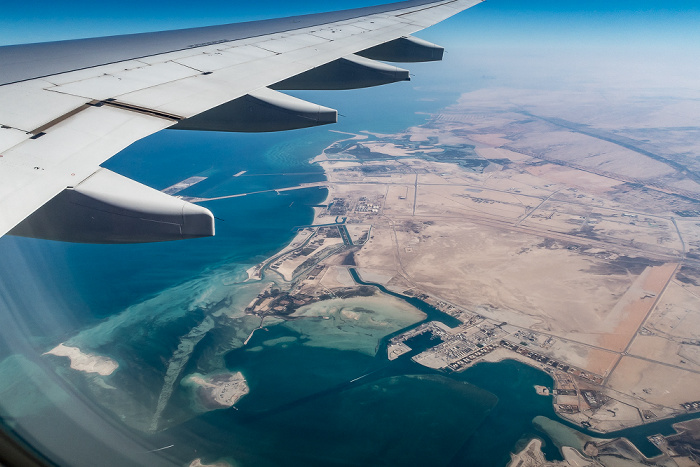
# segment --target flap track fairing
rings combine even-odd
[[[266,132],[281,131],[304,128],[333,123],[337,123],[337,110],[315,104],[281,93],[266,88],[262,88],[254,92],[187,119],[182,120],[170,129],[233,132]]]
[[[435,44],[410,36],[396,39],[370,48],[357,53],[357,55],[371,59],[393,62],[401,62],[405,63],[437,61],[443,60],[444,48]]]
[[[350,55],[281,81],[271,86],[272,89],[281,90],[343,90],[364,88],[410,80],[410,75],[408,70],[403,69],[355,55]]]

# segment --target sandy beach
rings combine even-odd
[[[60,344],[44,354],[66,357],[70,358],[70,367],[75,370],[90,373],[96,373],[105,376],[111,375],[119,366],[117,362],[107,357],[84,353],[78,347],[71,347]]]

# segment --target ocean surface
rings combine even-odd
[[[294,227],[312,222],[312,206],[324,202],[327,190],[314,188],[280,193],[264,193],[204,203],[218,219],[215,238],[145,245],[79,245],[8,237],[0,238],[0,293],[4,327],[0,349],[0,402],[1,412],[34,427],[53,416],[54,407],[73,407],[71,398],[85,401],[152,448],[167,446],[162,455],[184,466],[197,457],[209,462],[223,459],[234,465],[436,465],[503,466],[509,461],[509,454],[535,436],[543,440],[548,459],[561,459],[558,451],[547,435],[538,431],[531,421],[536,415],[556,419],[550,399],[536,395],[533,385],[552,385],[549,375],[513,361],[478,365],[460,374],[447,375],[426,369],[404,357],[390,363],[382,353],[387,336],[415,323],[393,319],[402,305],[377,305],[373,310],[363,303],[341,305],[335,320],[269,321],[243,346],[242,342],[261,322],[240,312],[268,283],[245,283],[245,270],[283,248],[294,237]],[[452,92],[426,91],[403,85],[344,93],[296,93],[300,97],[339,109],[343,116],[336,126],[260,135],[165,131],[134,144],[104,166],[160,190],[194,175],[208,178],[178,194],[206,198],[285,187],[324,179],[323,171],[308,161],[342,135],[329,131],[393,133],[426,121],[428,114],[450,104],[458,95]],[[212,373],[242,371],[251,390],[234,408],[201,413],[180,380],[192,372]],[[64,358],[39,356],[61,342],[113,359],[121,366],[111,377],[92,377],[69,369]],[[352,313],[369,313],[367,324],[342,321],[343,305]],[[11,381],[29,373],[34,384],[19,396]],[[648,428],[625,431],[642,443]],[[386,332],[377,334],[376,321],[386,324]],[[669,431],[670,423],[666,422],[653,432]],[[61,449],[58,444],[47,443],[47,449]]]

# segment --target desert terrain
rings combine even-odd
[[[476,361],[512,358],[540,367],[554,375],[566,373],[574,395],[554,395],[554,403],[564,417],[603,432],[687,412],[689,403],[700,400],[700,182],[691,152],[700,150],[700,144],[689,130],[685,140],[676,126],[700,126],[700,105],[648,100],[648,115],[626,115],[624,97],[590,102],[591,96],[561,95],[561,100],[537,99],[536,94],[511,90],[481,90],[463,95],[458,103],[433,116],[427,124],[391,136],[363,132],[334,143],[314,160],[326,170],[330,192],[327,207],[317,209],[316,225],[340,223],[356,233],[356,242],[319,262],[311,281],[299,282],[298,289],[347,287],[353,283],[343,269],[354,266],[364,280],[381,283],[391,291],[423,297],[466,322],[476,316],[484,326],[499,326],[490,336],[502,341],[491,354],[451,362],[457,371]],[[289,280],[303,256],[279,271]],[[600,395],[598,404],[581,395],[584,390]],[[439,363],[432,355],[416,359]],[[400,339],[393,345],[394,353],[403,345]]]

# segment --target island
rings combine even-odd
[[[114,373],[119,366],[117,362],[110,358],[87,353],[85,353],[78,347],[67,346],[62,343],[43,354],[70,358],[70,368],[79,371],[87,373],[96,373],[102,376],[108,376]]]
[[[197,373],[193,373],[183,378],[181,384],[184,386],[193,388],[196,395],[196,404],[204,411],[233,407],[242,397],[249,393],[249,388],[246,380],[241,372],[225,372],[208,375],[204,375]]]

